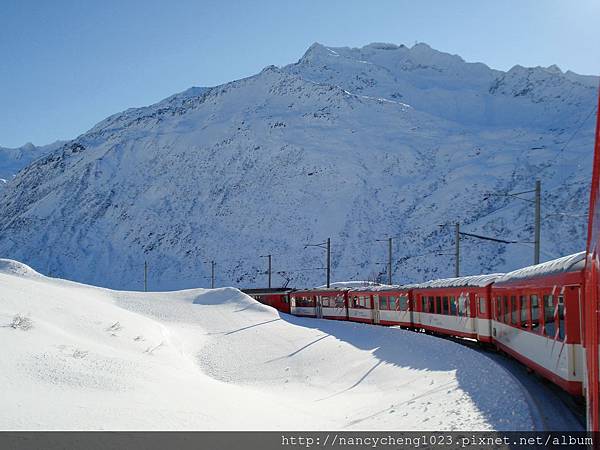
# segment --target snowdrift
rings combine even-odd
[[[147,293],[114,291],[46,277],[15,261],[0,260],[0,378],[4,407],[0,409],[0,430],[133,430],[376,429],[381,430],[532,429],[532,420],[523,394],[506,371],[482,355],[448,341],[403,330],[289,316],[260,304],[234,288],[209,290],[199,289],[162,293]]]

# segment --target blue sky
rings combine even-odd
[[[600,74],[600,3],[596,0],[491,0],[301,1],[204,1],[108,0],[52,1],[0,0],[0,146],[15,147],[30,141],[39,146],[60,139],[71,139],[84,132],[106,116],[130,107],[146,105],[192,86],[211,86],[254,74],[269,64],[284,65],[296,61],[314,41],[333,46],[362,46],[374,41],[410,45],[416,41],[425,42],[440,50],[458,54],[469,61],[481,61],[495,68],[506,70],[516,64],[528,66],[557,64],[562,68],[585,74]]]

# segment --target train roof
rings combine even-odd
[[[500,277],[505,274],[500,273],[496,273],[492,274],[478,275],[453,278],[448,278],[444,279],[432,280],[423,283],[413,284],[402,286],[405,289],[415,289],[438,288],[461,287],[485,287],[495,282]]]
[[[350,291],[361,292],[380,292],[391,291],[408,290],[404,286],[398,285],[373,285],[369,286],[359,286],[349,289]]]
[[[577,253],[539,264],[530,266],[506,273],[495,282],[497,285],[507,284],[515,281],[544,276],[564,273],[581,271],[585,267],[586,251]]]
[[[342,281],[330,283],[330,288],[344,289],[365,288],[375,286],[384,286],[380,284],[370,281]],[[320,289],[327,287],[323,285],[316,288],[316,289]]]
[[[290,288],[244,288],[239,290],[245,294],[252,295],[259,295],[280,294],[285,294],[294,290]]]
[[[301,293],[322,292],[344,292],[349,289],[345,288],[337,287],[330,287],[328,288],[324,286],[322,287],[311,288],[295,289],[291,292],[294,293]]]

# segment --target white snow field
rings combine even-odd
[[[42,276],[19,262],[0,259],[0,383],[1,389],[0,430],[271,430],[275,429],[446,430],[524,430],[533,428],[531,414],[520,387],[498,364],[466,347],[426,335],[397,329],[288,316],[257,302],[234,288],[200,289],[163,293],[119,292]]]

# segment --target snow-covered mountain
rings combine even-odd
[[[61,141],[57,141],[51,144],[43,146],[36,146],[30,143],[24,145],[16,148],[8,148],[0,147],[0,189],[20,170],[36,159],[55,150],[65,143]]]
[[[580,251],[585,241],[585,218],[590,180],[597,78],[562,72],[557,66],[530,68],[516,67],[505,73],[418,44],[412,47],[373,43],[360,49],[330,48],[315,43],[297,63],[281,68],[271,66],[251,77],[212,88],[193,88],[148,107],[128,110],[106,119],[87,132],[25,168],[0,193],[0,256],[21,260],[43,272],[103,286],[139,290],[143,285],[143,263],[147,260],[149,289],[207,286],[211,259],[216,261],[217,285],[264,285],[266,260],[260,255],[272,254],[276,285],[288,278],[294,286],[324,284],[324,251],[306,246],[332,238],[333,279],[373,279],[384,272],[388,246],[378,240],[394,235],[394,282],[413,282],[453,274],[453,229],[447,225],[460,222],[463,231],[524,242],[510,245],[464,239],[462,244],[462,274],[510,270],[532,262],[533,203],[508,197],[487,195],[532,190],[536,178],[542,179],[542,260]]]

